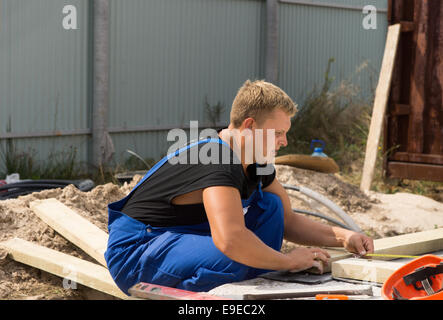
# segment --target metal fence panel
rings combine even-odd
[[[371,98],[377,82],[385,43],[387,26],[386,13],[377,12],[377,29],[364,30],[362,22],[364,17],[362,11],[341,9],[297,4],[281,3],[280,8],[280,86],[298,101],[302,102],[308,93],[316,87],[320,88],[323,83],[329,59],[334,58],[330,74],[335,80],[333,86],[339,85],[341,81],[346,80],[356,86],[361,92],[362,97]],[[329,1],[328,4],[355,5],[370,4],[371,1]],[[372,1],[373,5],[380,5],[382,1]],[[326,4],[326,0],[320,3]]]
[[[0,0],[0,136],[8,135],[69,130],[88,129],[89,110],[88,95],[88,42],[89,38],[88,21],[88,2],[80,0],[73,0],[68,3],[77,7],[78,30],[65,30],[62,26],[64,1],[54,0]],[[26,149],[33,148],[42,156],[49,154],[54,144],[50,139],[29,139],[20,141],[20,145]],[[78,139],[70,139],[68,143],[83,149],[83,144],[78,144]],[[86,150],[81,150],[81,160],[85,161]]]
[[[111,48],[111,72],[110,127],[117,129],[136,127],[154,128],[159,125],[172,127],[189,126],[190,120],[197,120],[201,123],[208,121],[205,115],[205,100],[212,106],[220,102],[226,107],[220,120],[228,123],[230,106],[238,89],[247,78],[262,78],[262,54],[263,50],[262,29],[263,3],[259,1],[241,0],[186,0],[151,1],[141,0],[112,0]],[[156,142],[157,134],[146,133],[145,143],[138,146],[137,150],[142,154],[153,156],[161,150],[153,150],[149,145]],[[115,141],[116,149],[123,149],[128,140],[119,138]],[[162,132],[166,144],[166,132]]]

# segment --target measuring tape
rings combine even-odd
[[[388,254],[384,254],[371,253],[367,254],[363,257],[378,257],[395,258],[411,258],[413,259],[418,258],[421,256],[404,255]]]

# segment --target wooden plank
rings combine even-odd
[[[409,116],[407,152],[411,153],[423,153],[424,149],[424,114],[428,92],[427,87],[430,79],[428,77],[428,66],[427,55],[430,48],[430,44],[428,40],[430,31],[429,28],[429,2],[419,1],[422,3],[418,5],[414,11],[414,21],[420,26],[413,34],[413,45],[415,53],[414,60],[410,67],[412,69],[410,95],[409,103],[411,106],[411,112]]]
[[[115,284],[109,272],[105,267],[53,250],[21,239],[17,238],[0,243],[0,246],[4,248],[14,260],[45,271],[58,276],[108,294],[123,299],[130,299]]]
[[[417,255],[443,249],[443,228],[414,233],[379,239],[374,240],[374,253],[407,255]],[[352,257],[352,254],[348,252],[343,248],[325,248],[331,257],[331,265],[336,261],[343,260]],[[380,260],[392,260],[388,258],[377,258]],[[326,267],[325,272],[332,270]]]
[[[323,273],[330,272],[331,268],[332,262],[352,257],[352,254],[348,252],[343,248],[330,248],[326,247],[322,249],[324,249],[327,251],[330,256],[330,262],[328,266],[327,266],[323,269]],[[315,267],[308,269],[307,272],[315,274],[319,274],[318,268],[317,270]]]
[[[389,24],[391,24],[393,20],[393,0],[388,0],[388,6],[387,19]]]
[[[374,240],[374,253],[389,254],[412,255],[427,253],[443,249],[443,228],[436,229],[413,233],[378,239]],[[335,261],[347,258],[352,256],[352,254],[348,252],[343,248],[339,247],[331,247],[326,248],[331,257],[331,261]]]
[[[440,22],[443,20],[443,7],[440,2],[434,2],[430,4],[431,18],[429,21],[429,32],[430,45],[427,53],[428,57],[427,82],[427,96],[424,127],[425,143],[425,150],[430,153],[443,155],[443,67],[443,23]]]
[[[343,248],[325,248],[326,250],[329,254],[331,258],[331,261],[336,261],[338,260],[347,258],[352,256],[352,254],[348,252]]]
[[[400,35],[400,24],[389,26],[387,37],[385,50],[379,80],[376,91],[373,112],[367,141],[364,165],[362,179],[360,188],[364,192],[368,194],[373,178],[381,132],[386,111],[395,61]]]
[[[401,32],[411,32],[415,30],[415,23],[410,21],[402,21],[400,22],[401,26]]]
[[[391,114],[395,116],[408,115],[409,115],[411,111],[411,107],[410,105],[402,104],[394,104],[393,110],[390,111]]]
[[[443,249],[443,228],[442,228],[407,234],[374,240],[374,253],[408,255],[418,255]],[[325,248],[331,257],[331,265],[336,261],[342,261],[353,256],[348,252],[343,248]],[[388,258],[378,258],[378,260],[393,260]],[[326,268],[325,272],[331,271],[331,268]]]
[[[370,260],[355,258],[350,258],[331,263],[333,264],[331,270],[333,278],[343,278],[359,280],[380,283],[384,283],[393,272],[397,270],[407,262]]]
[[[398,162],[388,161],[388,177],[393,178],[397,178],[417,180],[425,180],[430,181],[443,182],[443,165],[422,164],[402,162]]]
[[[394,117],[387,115],[384,120],[383,123],[383,154],[382,171],[382,175],[384,179],[386,176],[388,161],[388,157],[390,152],[388,152],[388,146],[390,142],[390,136],[388,135],[389,131],[388,132],[389,123],[391,123],[395,125],[391,126],[395,131],[398,123],[396,117]]]
[[[443,154],[427,154],[400,152],[396,152],[388,159],[391,160],[403,162],[411,162],[429,164],[443,165]]]
[[[443,228],[436,229],[402,235],[374,240],[374,252],[384,254],[413,255],[418,255],[440,250],[443,250]]]
[[[425,231],[374,240],[374,252],[384,254],[411,255],[420,255],[441,250],[443,249],[443,228]],[[332,276],[336,278],[344,278],[380,282],[384,282],[390,274],[406,262],[411,260],[386,262],[381,260],[391,260],[391,258],[380,258],[376,260],[371,260],[350,258],[332,262],[331,267]]]
[[[104,266],[106,266],[106,262],[104,256],[107,246],[108,234],[66,206],[62,203],[55,199],[48,199],[44,200],[38,200],[30,203],[30,207],[34,212],[39,217],[52,228],[68,240],[80,248]]]

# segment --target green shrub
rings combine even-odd
[[[308,95],[306,99],[300,107],[298,112],[292,120],[292,125],[288,135],[288,146],[282,150],[282,154],[311,154],[310,144],[313,139],[319,139],[325,142],[324,152],[330,157],[334,159],[340,167],[349,167],[352,162],[364,156],[366,142],[370,121],[371,104],[359,96],[360,92],[357,87],[346,81],[342,81],[338,87],[331,90],[333,79],[329,76],[332,63],[335,59],[330,59],[325,74],[324,82],[321,89],[314,88]]]

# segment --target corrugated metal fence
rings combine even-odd
[[[252,0],[111,0],[110,53],[111,57],[109,127],[116,151],[115,160],[127,157],[126,149],[130,149],[145,157],[160,158],[169,147],[166,137],[167,129],[188,126],[191,120],[207,123],[204,106],[205,100],[211,105],[221,102],[226,108],[219,121],[228,123],[230,106],[237,90],[246,79],[264,79],[266,5],[264,1]],[[92,90],[92,0],[0,0],[0,144],[4,151],[6,141],[11,138],[19,150],[34,150],[40,160],[52,153],[74,146],[78,151],[78,161],[89,162],[90,146]],[[336,58],[330,73],[337,81],[349,78],[367,94],[377,81],[386,35],[386,0],[320,0],[310,1],[282,0],[279,4],[279,85],[300,104],[309,91],[322,83],[329,58]],[[362,7],[369,4],[377,7],[377,30],[364,30]],[[65,30],[61,22],[65,16],[63,9],[67,4],[77,8],[77,30]],[[365,62],[370,67],[356,75],[356,70]]]

